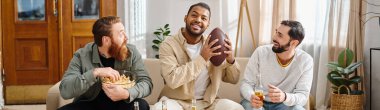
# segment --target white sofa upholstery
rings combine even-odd
[[[159,60],[155,59],[144,59],[144,61],[145,67],[149,74],[152,79],[153,84],[153,88],[152,93],[148,97],[144,98],[150,105],[152,105],[156,103],[158,99],[158,97],[164,85],[163,80],[160,73],[160,65]],[[54,86],[50,88],[47,95],[46,104],[46,109],[49,110],[56,110],[57,108],[62,106],[68,103],[72,102],[72,99],[68,100],[64,100],[60,95],[59,90],[59,85],[60,81],[54,85]],[[240,103],[241,99],[240,92],[239,86],[240,88],[240,83],[235,85],[234,85],[227,83],[222,83],[218,96],[222,98],[230,99],[238,103]],[[240,66],[242,72],[242,74],[245,69],[246,65],[248,61],[248,58],[236,58],[236,61]],[[241,79],[243,75],[241,74]]]

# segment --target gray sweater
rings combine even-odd
[[[265,45],[257,48],[250,58],[244,73],[244,77],[240,90],[241,90],[241,94],[246,100],[250,101],[253,88],[257,81],[256,75],[261,73],[261,81],[264,88],[264,94],[266,98],[263,100],[271,102],[268,96],[267,96],[268,84],[271,84],[277,87],[286,93],[287,98],[283,103],[288,106],[301,105],[301,106],[305,105],[308,99],[312,83],[313,75],[313,60],[311,56],[305,52],[297,48],[295,51],[295,55],[293,60],[288,66],[284,68],[279,65],[277,61],[276,54],[272,50],[272,45]]]

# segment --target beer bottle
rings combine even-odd
[[[256,76],[257,82],[255,85],[254,91],[255,95],[259,97],[262,102],[264,99],[264,88],[261,81],[261,74],[259,74]]]
[[[196,99],[192,99],[192,101],[191,110],[196,110]]]
[[[167,105],[166,100],[162,100],[162,110],[167,110]]]
[[[139,104],[136,100],[134,103],[134,110],[139,110]]]

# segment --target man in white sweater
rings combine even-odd
[[[299,22],[295,21],[283,20],[273,36],[273,44],[261,46],[256,49],[250,58],[244,73],[244,78],[240,89],[243,99],[241,103],[246,110],[258,109],[275,110],[286,110],[290,109],[303,110],[303,106],[307,103],[312,83],[313,75],[313,60],[310,55],[300,49],[296,48],[302,41],[304,37],[304,30],[302,26]],[[261,88],[264,92],[264,101],[261,101],[259,97],[254,94],[254,90],[259,88],[259,84],[263,86]]]

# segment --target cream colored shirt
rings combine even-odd
[[[238,63],[230,64],[225,61],[219,66],[212,65],[209,61],[205,61],[203,57],[199,56],[196,57],[192,60],[187,52],[185,45],[186,41],[180,29],[177,34],[167,37],[165,41],[161,43],[159,52],[161,67],[161,73],[165,83],[163,90],[161,92],[160,96],[165,96],[171,99],[177,100],[184,108],[190,107],[191,101],[194,97],[194,90],[195,80],[201,73],[203,69],[207,68],[210,81],[203,96],[203,100],[212,104],[217,97],[218,90],[220,85],[222,81],[225,82],[235,84],[239,81],[240,72]],[[206,36],[203,35],[201,40],[204,44]]]
[[[207,87],[209,83],[210,82],[208,73],[207,68],[206,68],[202,70],[200,75],[196,78],[194,89],[195,93],[195,99],[202,99]],[[193,61],[196,57],[200,56],[200,52],[202,47],[202,42],[200,42],[194,45],[186,43],[185,46],[190,57]]]

